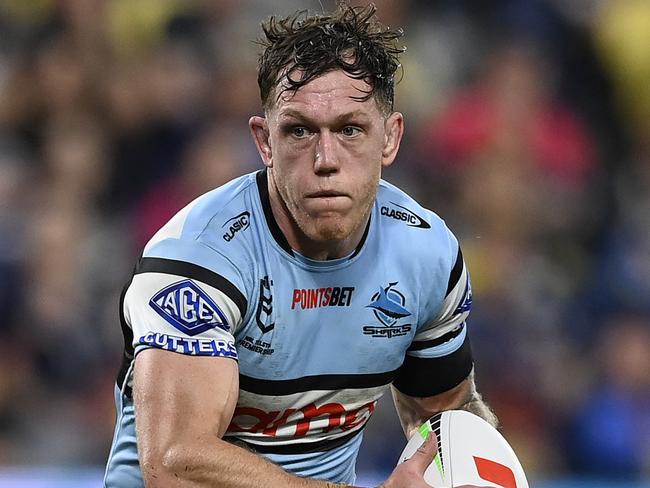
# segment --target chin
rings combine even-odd
[[[309,229],[303,229],[303,231],[311,240],[324,242],[327,241],[341,241],[350,237],[354,230],[354,226],[348,224],[340,221],[340,219],[315,219],[310,222]]]
[[[326,228],[317,229],[316,240],[323,241],[342,241],[351,236],[351,232],[345,229],[338,227],[324,227]]]

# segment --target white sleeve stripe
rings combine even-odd
[[[413,341],[418,342],[434,340],[461,328],[469,315],[469,308],[462,306],[468,296],[471,296],[468,271],[463,263],[461,273],[455,285],[443,301],[440,311],[435,319],[418,331]]]
[[[460,247],[459,247],[455,263],[450,273],[447,290],[445,296],[448,296],[451,291],[456,287],[460,279],[465,268],[464,261]]]
[[[247,300],[240,290],[228,280],[224,277],[215,272],[201,266],[191,263],[169,259],[144,257],[139,261],[134,274],[151,273],[159,273],[180,276],[202,282],[224,293],[237,307],[242,317],[245,315],[248,304]]]
[[[427,340],[423,340],[413,341],[408,351],[415,351],[435,347],[445,343],[453,339],[459,335],[462,334],[465,328],[465,322],[463,321],[459,327],[455,327],[448,332],[433,339]]]
[[[444,300],[436,322],[440,321],[442,318],[451,316],[460,304],[464,297],[469,277],[466,268],[463,266],[462,272],[455,286],[448,294]]]
[[[463,327],[460,331],[460,334],[448,341],[437,346],[427,349],[407,352],[408,356],[422,358],[438,358],[447,356],[458,350],[464,344],[467,334],[467,328]]]
[[[431,341],[443,336],[462,327],[466,320],[469,314],[468,312],[456,315],[442,324],[438,323],[435,327],[428,328],[418,333],[414,338],[413,342]]]

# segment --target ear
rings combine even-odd
[[[404,130],[404,120],[403,115],[399,112],[394,112],[386,119],[385,126],[385,135],[384,144],[382,150],[382,166],[386,167],[392,164],[397,154],[402,138]]]
[[[265,166],[268,167],[272,167],[273,163],[268,124],[266,118],[258,116],[254,116],[249,119],[249,127],[256,146]]]

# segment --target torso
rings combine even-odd
[[[146,247],[143,260],[170,260],[192,263],[218,274],[243,295],[244,303],[236,292],[198,284],[225,316],[228,325],[190,336],[224,344],[239,357],[240,395],[226,438],[243,443],[299,474],[326,478],[335,481],[350,481],[362,431],[377,402],[394,379],[419,327],[435,319],[444,298],[451,264],[448,231],[434,213],[424,210],[396,188],[382,182],[363,241],[351,257],[316,263],[292,252],[273,221],[265,188],[265,173],[261,172],[237,180],[198,199],[158,233]],[[171,277],[157,285],[144,285],[145,274],[136,275],[130,288],[152,286],[137,303],[127,292],[125,310],[136,353],[141,347],[161,347],[138,340],[146,331],[134,323],[129,307],[146,306],[148,296],[182,279]],[[159,320],[162,314],[148,309],[144,312],[160,321],[160,334],[187,336],[168,320]],[[125,361],[123,392],[128,392],[130,369]],[[320,467],[327,460],[333,467],[324,473]],[[442,257],[424,261],[418,255]]]

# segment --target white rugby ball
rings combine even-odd
[[[508,488],[529,488],[524,471],[514,451],[502,435],[485,420],[467,411],[449,410],[436,415],[423,424],[415,435],[409,440],[400,457],[399,463],[409,459],[422,444],[432,430],[438,436],[438,453],[425,472],[424,479],[429,485],[438,488],[450,488],[467,484],[485,487]]]

